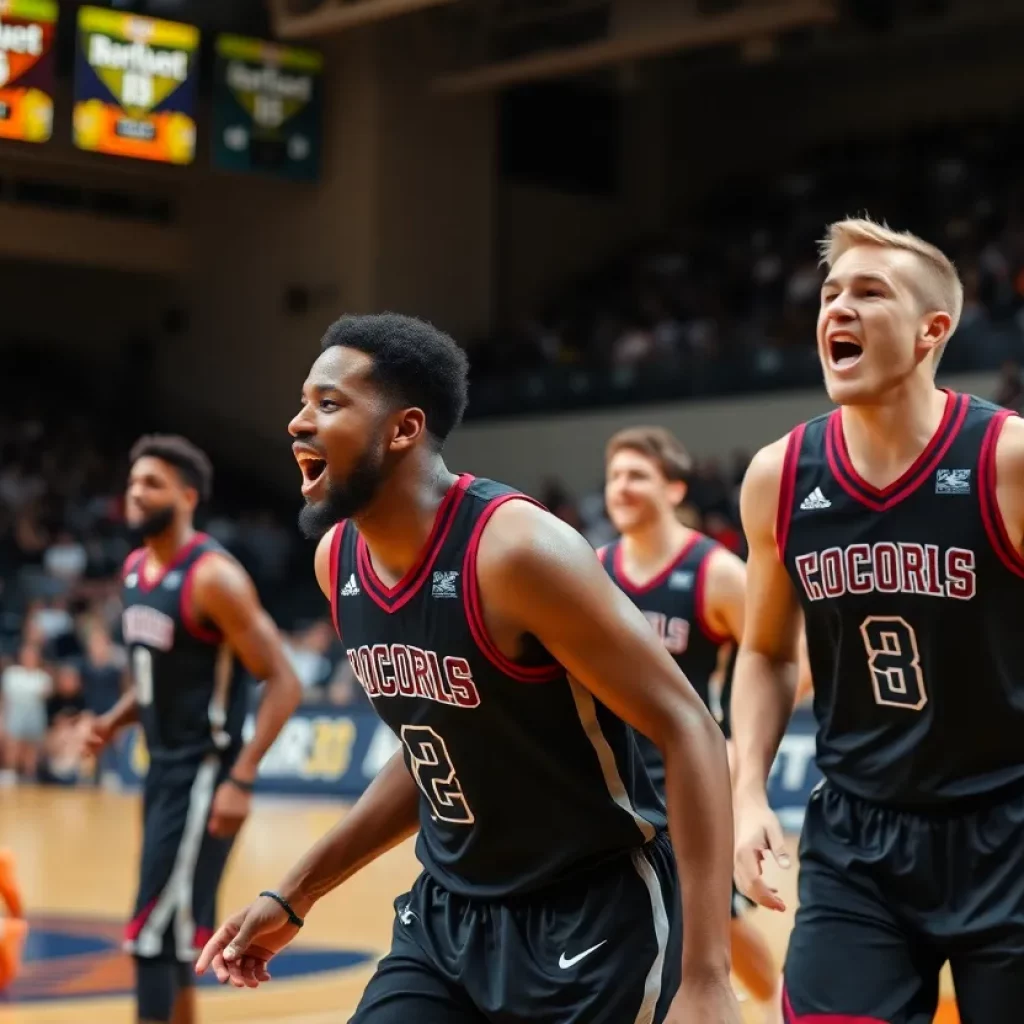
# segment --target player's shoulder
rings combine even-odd
[[[997,421],[993,425],[998,431],[995,448],[995,455],[997,462],[997,477],[1005,477],[1010,473],[1016,478],[1024,474],[1024,419],[1010,410],[994,407],[993,420]]]
[[[749,538],[762,535],[767,539],[775,529],[784,481],[793,459],[797,457],[806,424],[801,424],[783,436],[759,449],[751,460],[743,479],[740,492],[740,512],[745,532]]]
[[[193,564],[193,586],[208,588],[233,588],[250,584],[251,580],[248,572],[241,563],[222,543],[207,535],[203,535],[199,539]]]
[[[790,450],[803,434],[806,424],[801,424],[777,439],[762,447],[755,453],[744,475],[743,485],[744,489],[751,488],[759,490],[766,487],[777,487],[781,480]]]
[[[494,481],[474,481],[468,491],[481,500],[472,546],[479,554],[479,561],[488,563],[491,567],[512,571],[527,564],[550,559],[568,559],[578,550],[585,550],[594,558],[593,548],[576,529],[559,518],[535,499],[521,491]]]
[[[745,573],[745,562],[740,556],[720,542],[712,538],[705,538],[703,560],[706,564],[709,575],[714,575],[719,573],[732,575],[738,572]]]

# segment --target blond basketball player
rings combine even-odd
[[[785,965],[784,1010],[790,1024],[822,1020],[930,1024],[937,1006],[940,967],[949,960],[964,1024],[1012,1024],[1024,1013],[1024,641],[1018,620],[1024,596],[1024,423],[979,398],[940,389],[935,370],[960,317],[964,293],[956,269],[941,251],[918,238],[863,219],[833,223],[822,248],[828,271],[822,290],[816,343],[835,411],[803,424],[757,454],[744,481],[741,505],[749,547],[746,626],[734,680],[733,726],[737,757],[737,882],[743,891],[767,907],[782,908],[781,900],[760,876],[766,854],[785,864],[781,827],[766,800],[766,779],[791,712],[802,606],[818,724],[817,760],[825,781],[809,800],[800,851],[799,907]]]

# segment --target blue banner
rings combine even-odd
[[[369,709],[346,711],[329,707],[299,708],[287,723],[262,762],[256,784],[256,792],[353,798],[359,796],[400,745],[392,731]],[[148,757],[141,729],[133,728],[118,745],[118,772],[125,785],[140,785],[148,768]],[[246,723],[244,736],[249,739],[255,721],[251,715]]]
[[[269,793],[357,798],[401,744],[392,732],[371,709],[344,710],[331,707],[301,707],[288,722],[261,764],[255,791]],[[814,761],[816,724],[809,708],[801,708],[795,711],[769,778],[769,799],[786,831],[799,832],[808,799],[821,777]],[[140,785],[149,764],[141,730],[132,729],[118,745],[118,771],[125,785]],[[246,740],[252,733],[254,721],[251,715],[245,726]]]

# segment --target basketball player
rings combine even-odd
[[[686,495],[691,459],[683,445],[667,430],[657,427],[635,427],[615,433],[606,446],[606,508],[621,538],[598,552],[612,579],[642,611],[677,664],[710,708],[710,682],[722,663],[729,672],[727,657],[743,635],[745,568],[743,561],[709,538],[679,522],[678,509]],[[770,1004],[769,1021],[777,1021],[778,972],[763,936],[739,915],[739,894],[733,900],[732,947],[734,971],[754,999]],[[660,789],[664,784],[664,763],[656,746],[640,733],[636,738],[650,777]],[[728,697],[723,702],[723,722],[727,722]]]
[[[303,390],[302,407],[290,425],[307,503],[299,519],[306,534],[321,536],[315,570],[360,683],[404,745],[338,827],[321,840],[279,886],[227,921],[209,943],[196,966],[240,987],[268,980],[267,961],[294,936],[317,899],[416,830],[423,872],[409,894],[397,899],[392,952],[382,960],[352,1019],[359,1024],[477,1024],[490,1021],[584,1024],[740,1022],[729,976],[729,865],[731,802],[725,746],[714,720],[640,614],[612,583],[582,536],[509,487],[447,470],[440,449],[465,409],[468,364],[451,338],[412,318],[382,315],[343,318],[330,328]],[[624,720],[654,739],[665,756],[671,845],[665,832],[666,816]],[[680,934],[679,888],[685,913],[686,943]]]
[[[749,547],[746,626],[734,681],[733,723],[737,757],[737,878],[740,888],[768,908],[783,904],[760,875],[766,853],[786,864],[781,828],[766,799],[766,780],[792,708],[799,611],[802,605],[818,725],[817,762],[825,779],[809,800],[800,850],[799,907],[786,961],[784,1008],[790,1022],[825,1020],[928,1024],[936,1011],[940,967],[949,960],[964,1024],[1012,1024],[1024,1014],[1024,637],[1017,620],[1024,592],[1024,423],[985,401],[935,387],[935,368],[961,314],[963,291],[955,268],[937,248],[864,219],[832,224],[822,250],[829,273],[822,289],[817,341],[828,393],[839,409],[802,425],[756,455],[742,488],[742,511]]]
[[[144,545],[129,556],[123,569],[123,638],[130,652],[132,687],[109,712],[95,720],[89,745],[95,754],[124,726],[138,720],[142,724],[150,761],[144,789],[144,831],[140,879],[135,912],[126,934],[126,947],[136,959],[138,1020],[191,1024],[196,1014],[191,963],[213,931],[217,888],[234,839],[250,809],[250,796],[260,761],[300,701],[300,685],[287,660],[276,628],[262,607],[248,573],[213,540],[193,528],[196,504],[209,496],[212,472],[207,456],[182,437],[155,435],[141,438],[132,449],[126,504],[126,521],[143,537]],[[243,745],[242,730],[248,707],[244,669],[264,685],[252,739]]]

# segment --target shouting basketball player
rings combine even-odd
[[[636,427],[617,432],[606,445],[606,508],[621,538],[598,552],[613,580],[643,612],[668,651],[706,704],[710,705],[712,677],[727,654],[739,643],[743,631],[745,568],[743,561],[714,541],[679,522],[678,509],[686,495],[691,459],[683,445],[667,430],[657,427]],[[778,972],[763,936],[740,916],[738,895],[733,901],[732,948],[734,971],[752,997],[769,1005],[768,1020],[777,1021]],[[659,789],[664,785],[664,763],[658,748],[640,733],[636,738],[649,774]],[[727,729],[729,700],[723,700],[723,728]]]
[[[403,746],[343,821],[272,891],[229,920],[210,941],[197,966],[241,987],[268,980],[267,960],[294,936],[317,899],[417,829],[422,875],[396,906],[392,951],[380,964],[353,1018],[359,1024],[479,1024],[489,1021],[583,1024],[666,1021],[739,1024],[729,973],[730,872],[731,798],[725,744],[713,718],[640,614],[610,580],[582,536],[510,487],[448,471],[440,447],[462,416],[468,387],[465,355],[449,337],[414,319],[383,315],[344,318],[330,328],[303,390],[302,407],[290,426],[304,478],[304,532],[322,536],[315,567],[354,669],[376,709],[399,736]],[[667,839],[664,807],[643,769],[627,722],[653,739],[665,757],[671,843]],[[686,927],[680,934],[680,887]]]
[[[1024,635],[1015,618],[1024,593],[1024,422],[984,401],[936,388],[935,368],[961,314],[963,291],[953,264],[934,246],[863,219],[834,223],[822,248],[828,274],[822,289],[817,341],[827,389],[838,410],[803,424],[756,455],[743,485],[742,511],[749,547],[746,627],[734,681],[733,722],[737,756],[737,882],[764,906],[781,908],[781,900],[760,875],[765,854],[786,861],[780,827],[765,798],[766,780],[792,708],[798,615],[802,604],[818,725],[817,761],[825,780],[809,801],[800,850],[799,907],[785,965],[785,1011],[790,1022],[827,1020],[927,1024],[936,1010],[940,967],[949,960],[964,1024],[1010,1024],[1021,1019],[1024,989]]]
[[[209,495],[212,472],[207,456],[182,437],[155,435],[141,438],[132,449],[126,508],[127,521],[145,541],[126,561],[123,574],[123,636],[130,653],[132,686],[114,708],[95,722],[89,744],[96,753],[126,724],[141,721],[150,761],[144,788],[144,829],[140,878],[135,913],[127,930],[126,946],[136,959],[138,1020],[191,1024],[196,1014],[191,963],[213,931],[218,884],[235,837],[247,815],[258,764],[299,702],[302,689],[285,656],[277,629],[263,609],[248,574],[215,541],[193,528],[195,505]],[[243,745],[242,730],[248,707],[244,669],[264,685],[252,739]]]

